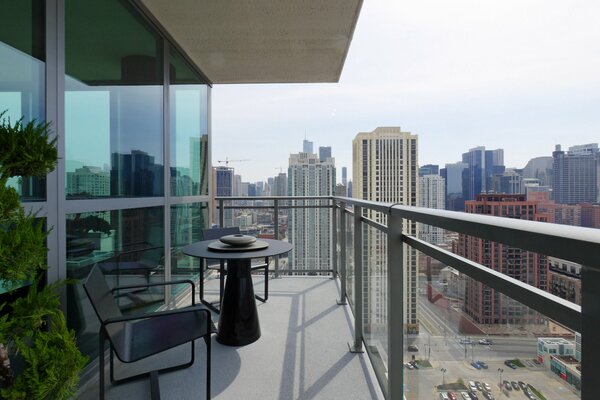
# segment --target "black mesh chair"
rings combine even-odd
[[[228,227],[226,228],[217,228],[203,229],[202,232],[203,240],[217,240],[221,237],[227,235],[240,234],[240,230],[239,227]],[[209,259],[205,260],[207,269],[218,270],[220,275],[219,304],[220,306],[222,300],[224,289],[224,281],[226,273],[225,264],[224,260]],[[251,271],[262,269],[264,269],[264,297],[255,295],[256,299],[262,302],[266,302],[268,298],[268,284],[269,260],[266,256],[263,263],[251,265]],[[200,289],[200,298],[203,303],[214,309],[211,304],[204,300],[204,288],[201,278]]]
[[[159,399],[158,373],[190,367],[195,361],[194,341],[199,338],[203,338],[207,346],[206,377],[206,397],[210,399],[211,367],[211,334],[216,332],[209,310],[203,307],[195,306],[195,289],[193,281],[185,280],[109,288],[99,266],[94,266],[83,286],[100,321],[99,340],[99,385],[100,399],[104,400],[104,344],[107,339],[110,345],[110,378],[112,383],[122,383],[150,375],[152,399]],[[146,288],[153,286],[170,285],[174,284],[190,284],[192,289],[192,306],[173,310],[123,316],[112,293],[117,290]],[[113,353],[121,362],[128,363],[137,361],[191,341],[191,360],[186,363],[115,380]]]

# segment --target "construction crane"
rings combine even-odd
[[[228,164],[231,162],[240,162],[251,161],[248,159],[229,159],[229,157],[226,157],[224,161],[223,160],[219,160],[216,162],[221,163],[225,163],[225,166],[228,167]]]
[[[283,169],[283,167],[275,167],[276,170],[279,170],[279,173],[282,173]]]

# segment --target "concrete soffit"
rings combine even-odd
[[[338,82],[362,5],[362,0],[211,0],[133,0],[185,53],[213,84],[266,83],[299,83]]]

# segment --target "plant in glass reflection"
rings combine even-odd
[[[26,282],[32,282],[26,295],[10,303],[0,305],[0,385],[0,398],[13,400],[22,399],[67,399],[74,395],[77,385],[80,371],[87,361],[76,346],[74,332],[69,330],[60,307],[59,291],[64,282],[43,286],[39,284],[44,279],[46,252],[45,241],[47,234],[37,213],[26,213],[20,202],[17,190],[7,186],[8,178],[20,176],[44,176],[55,167],[57,160],[56,139],[50,139],[49,124],[34,121],[24,124],[22,119],[12,124],[3,111],[0,115],[0,283],[7,291],[12,291]],[[15,369],[12,364],[19,364]]]

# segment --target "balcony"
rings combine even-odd
[[[255,399],[306,398],[340,399],[353,398],[425,399],[440,398],[441,394],[468,392],[471,380],[476,391],[489,393],[495,398],[512,395],[521,398],[526,392],[535,398],[560,399],[595,399],[594,388],[589,379],[600,372],[593,361],[599,355],[593,337],[599,326],[600,315],[597,289],[600,277],[595,267],[582,267],[582,306],[577,305],[424,241],[403,231],[407,221],[430,224],[456,233],[506,244],[520,249],[595,266],[600,248],[600,235],[596,230],[537,222],[403,206],[338,197],[267,197],[263,198],[216,198],[222,225],[235,215],[227,210],[260,210],[273,213],[271,229],[274,237],[286,240],[293,235],[283,222],[298,210],[328,214],[326,245],[335,250],[306,262],[296,256],[272,260],[269,301],[258,306],[262,335],[260,340],[248,346],[237,348],[213,345],[213,397]],[[162,398],[193,398],[203,390],[203,365],[198,361],[193,367],[179,372],[162,375],[160,381]],[[580,361],[576,361],[570,353],[542,352],[537,337],[563,337],[582,349]],[[109,388],[109,398],[148,398],[150,383],[143,380]],[[451,266],[460,272],[462,279],[443,282],[432,272],[438,264]],[[96,398],[97,387],[92,378],[81,392],[81,399]],[[218,281],[209,275],[206,279],[207,290],[214,296],[218,292]],[[260,294],[263,282],[256,278],[255,289]],[[203,344],[198,344],[198,358],[202,360]],[[149,364],[169,361],[150,358]],[[180,357],[174,350],[166,359]],[[452,283],[461,287],[450,291]]]

